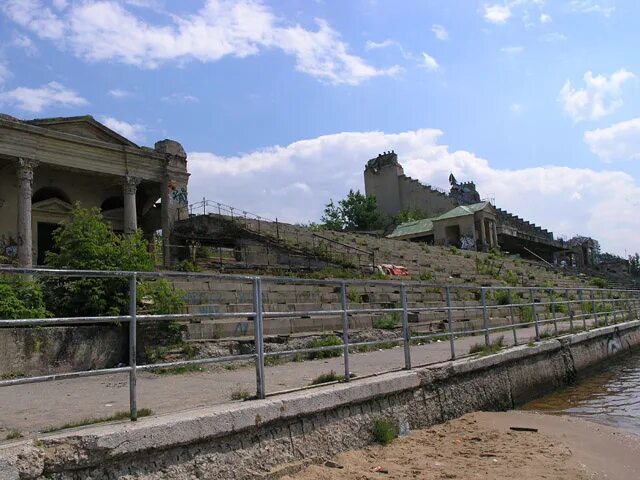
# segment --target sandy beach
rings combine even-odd
[[[556,479],[577,480],[591,479],[626,480],[640,478],[640,437],[615,429],[573,417],[546,415],[533,412],[512,411],[503,413],[476,412],[431,428],[412,432],[385,447],[376,445],[339,455],[322,465],[313,465],[300,472],[284,478],[291,480],[318,480],[341,479],[357,480],[394,479]],[[513,431],[511,427],[534,428],[538,431]]]

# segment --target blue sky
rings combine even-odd
[[[342,198],[350,188],[363,188],[362,171],[367,160],[382,151],[394,149],[409,176],[445,188],[449,171],[464,180],[475,180],[482,197],[494,197],[497,205],[554,231],[558,235],[590,235],[599,240],[605,250],[623,254],[640,250],[640,84],[639,29],[640,3],[632,0],[515,0],[497,1],[451,0],[263,0],[3,0],[0,4],[0,111],[22,118],[89,114],[143,146],[167,137],[180,141],[189,154],[191,201],[204,196],[264,215],[291,221],[317,220],[329,198]]]

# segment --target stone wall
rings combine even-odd
[[[121,362],[128,362],[128,343],[126,326],[101,325],[97,326],[8,328],[0,328],[0,375],[8,377],[13,376],[50,374],[113,367]]]
[[[275,478],[345,450],[362,447],[372,441],[371,424],[377,416],[395,417],[402,432],[437,424],[475,410],[507,410],[573,381],[578,372],[640,344],[640,320],[543,342],[534,347],[521,346],[486,357],[464,359],[409,371],[391,373],[340,384],[282,395],[263,400],[224,405],[140,420],[136,424],[126,423],[89,428],[40,439],[35,443],[0,448],[0,480],[10,480],[42,478],[64,480],[159,479],[240,479]]]

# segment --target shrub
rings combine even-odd
[[[362,303],[363,301],[363,296],[361,292],[354,288],[349,287],[347,291],[347,295],[349,302],[354,303]]]
[[[419,275],[419,280],[424,281],[428,281],[433,280],[434,276],[432,272],[428,271],[421,271]]]
[[[399,312],[391,312],[390,314],[380,317],[373,319],[373,328],[378,329],[383,329],[388,330],[396,328],[401,322],[400,316]]]
[[[173,270],[177,271],[186,272],[199,272],[200,268],[190,260],[183,260],[173,265]]]
[[[388,445],[398,436],[399,430],[396,419],[380,417],[374,420],[372,428],[372,434],[375,441],[383,445]]]
[[[39,283],[26,280],[18,276],[3,276],[0,276],[0,318],[5,319],[38,318],[42,318],[50,316],[45,307],[43,293]]]
[[[524,306],[520,307],[520,311],[521,323],[530,323],[534,321],[535,319],[535,311],[533,306],[529,305],[528,306]]]
[[[508,305],[509,303],[509,292],[506,290],[494,290],[492,294],[492,297],[494,301],[497,305]]]
[[[503,281],[507,284],[512,286],[516,286],[517,285],[519,281],[519,277],[518,276],[515,272],[511,270],[507,270],[503,275]]]
[[[589,285],[604,289],[605,288],[609,288],[609,284],[607,280],[603,278],[599,277],[594,277],[589,280]]]
[[[46,264],[55,268],[67,268],[101,270],[152,271],[155,262],[140,231],[129,235],[121,236],[113,232],[109,225],[104,220],[98,208],[84,209],[76,204],[69,220],[65,220],[53,235],[56,251],[47,253]],[[44,281],[44,296],[46,307],[57,316],[123,315],[129,312],[129,280],[124,278],[76,278],[52,277]],[[146,313],[179,313],[184,305],[182,292],[172,290],[170,283],[165,280],[155,280],[150,282],[140,282],[139,299]]]
[[[335,335],[323,335],[322,337],[314,339],[309,343],[309,348],[317,348],[331,346],[336,346],[343,345],[342,339]],[[317,358],[321,359],[323,358],[338,357],[342,355],[342,350],[338,349],[333,349],[331,350],[327,350],[315,352],[312,352],[310,356],[312,359]]]

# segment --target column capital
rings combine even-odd
[[[33,181],[33,170],[39,165],[39,161],[31,158],[19,157],[18,160],[18,179],[20,180]]]
[[[141,181],[139,177],[126,176],[123,183],[123,192],[126,194],[132,195],[136,194],[137,188]]]

